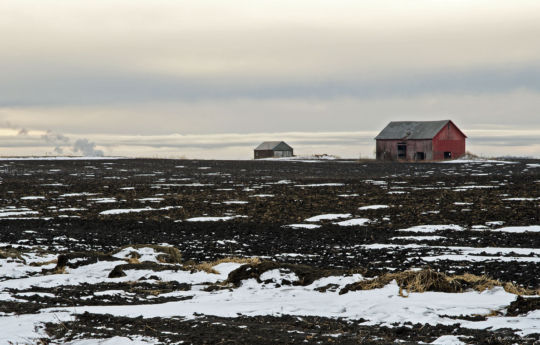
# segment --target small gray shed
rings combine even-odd
[[[265,158],[282,157],[293,157],[293,148],[284,142],[282,141],[267,141],[259,145],[254,151],[254,158],[257,159]]]

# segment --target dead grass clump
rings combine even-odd
[[[26,263],[25,259],[22,257],[22,253],[19,251],[13,248],[3,248],[5,249],[0,249],[0,259],[18,259]]]
[[[213,267],[219,264],[224,263],[254,264],[252,265],[260,264],[260,260],[258,257],[250,258],[231,257],[227,257],[210,262],[206,262],[195,264],[188,265],[188,268],[199,271],[203,271],[207,273],[220,274]]]
[[[130,264],[140,264],[140,263],[139,259],[135,257],[130,257],[132,258],[128,258],[127,261]]]
[[[39,267],[51,264],[55,264],[57,263],[57,259],[52,259],[54,260],[51,260],[43,262],[31,262],[28,266]]]
[[[160,251],[164,253],[165,254],[159,255],[157,257],[158,261],[165,263],[178,264],[182,263],[182,256],[181,252],[177,248],[170,246],[155,246],[159,248],[153,248]]]
[[[206,263],[202,263],[193,265],[189,265],[188,268],[191,270],[199,271],[203,271],[210,274],[220,274],[212,267],[215,266],[211,263],[210,263],[204,262]]]
[[[395,280],[400,288],[399,293],[401,297],[406,297],[403,291],[406,289],[407,293],[414,292],[439,291],[444,292],[461,292],[461,286],[458,282],[454,282],[447,279],[447,276],[443,274],[430,269],[426,269],[418,271],[408,271],[396,273],[387,273],[373,279],[360,281],[346,286],[340,291],[340,295],[351,291],[376,289],[384,287],[392,281]]]
[[[57,267],[53,269],[51,273],[54,274],[65,274],[66,272],[66,267],[64,266],[60,267]]]
[[[419,292],[432,291],[449,292],[453,293],[463,291],[460,283],[449,279],[445,274],[429,269],[425,269],[420,271],[409,271],[401,273],[397,273],[396,279],[401,287],[403,287],[409,292]]]
[[[536,295],[540,295],[540,289],[533,290],[531,289],[527,289],[517,286],[512,283],[506,282],[508,283],[503,284],[504,291],[521,296],[523,295],[527,295],[531,296]]]
[[[387,273],[373,279],[360,281],[346,286],[340,291],[340,295],[350,291],[367,290],[381,288],[395,280],[400,289],[399,293],[401,297],[406,297],[403,291],[412,292],[422,292],[431,291],[455,293],[459,293],[471,289],[481,292],[499,286],[503,287],[507,292],[519,295],[539,295],[539,290],[531,290],[519,287],[511,283],[504,283],[486,276],[479,276],[471,274],[467,274],[451,276],[429,269],[425,269],[418,271],[409,271],[394,273]]]
[[[481,276],[466,273],[462,275],[456,275],[447,278],[449,279],[460,282],[464,287],[468,287],[480,292],[487,290],[493,289],[495,287],[499,286],[503,287],[506,292],[518,295],[540,295],[540,290],[536,290],[528,289],[514,285],[513,283],[508,282],[504,283],[498,280],[493,279],[485,275]]]

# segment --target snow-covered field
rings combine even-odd
[[[330,276],[318,279],[306,286],[295,285],[299,280],[297,275],[286,270],[276,269],[264,272],[258,279],[244,279],[237,288],[208,292],[203,289],[210,284],[226,283],[228,274],[243,265],[233,262],[216,264],[212,268],[217,272],[191,271],[178,270],[174,264],[169,269],[156,272],[151,269],[125,269],[126,276],[118,278],[108,278],[109,273],[117,266],[122,264],[136,252],[140,261],[159,263],[159,252],[149,247],[136,248],[128,247],[111,256],[118,260],[99,262],[72,269],[68,268],[62,273],[41,275],[32,263],[49,261],[52,257],[36,253],[36,248],[25,248],[26,252],[22,257],[26,264],[19,260],[2,260],[0,301],[5,302],[20,302],[22,297],[36,297],[55,299],[54,292],[45,293],[35,291],[69,285],[132,282],[144,279],[173,281],[191,285],[191,290],[166,293],[160,297],[189,297],[189,299],[155,304],[103,305],[52,307],[41,309],[37,314],[9,315],[0,316],[0,322],[4,331],[0,333],[0,343],[22,342],[47,336],[40,324],[46,322],[67,322],[74,319],[74,315],[87,312],[95,314],[108,314],[127,317],[161,318],[176,317],[195,318],[200,314],[227,317],[271,315],[319,316],[352,320],[364,319],[366,325],[384,325],[389,327],[409,322],[436,325],[451,325],[457,323],[453,316],[476,315],[491,315],[495,311],[501,314],[482,321],[461,321],[461,327],[495,330],[505,328],[516,330],[519,335],[528,335],[540,332],[540,311],[536,310],[519,317],[504,317],[505,309],[517,296],[506,291],[500,286],[480,292],[470,291],[459,293],[429,292],[410,292],[406,297],[400,296],[400,289],[395,280],[382,288],[339,294],[340,290],[349,284],[365,279],[361,274]],[[88,300],[97,296],[130,295],[126,290],[104,290],[73,298],[73,302]],[[540,249],[509,249],[491,248],[490,253],[517,252],[524,255],[540,255]],[[490,248],[445,248],[471,254],[484,252]],[[333,291],[320,292],[316,289],[332,284]],[[56,264],[42,265],[41,269],[52,269]]]

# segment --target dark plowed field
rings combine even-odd
[[[347,161],[201,161],[187,160],[124,159],[120,160],[21,160],[0,162],[0,257],[16,260],[26,249],[56,256],[67,255],[67,269],[113,259],[110,254],[125,246],[139,244],[167,244],[181,251],[181,262],[174,262],[180,271],[201,263],[232,257],[253,257],[276,263],[308,266],[313,270],[344,273],[361,272],[364,277],[376,277],[385,273],[428,268],[448,275],[475,274],[530,290],[540,289],[540,161],[520,159],[511,162],[441,163],[391,163]],[[194,319],[174,318],[130,318],[85,313],[66,323],[51,322],[46,324],[47,341],[60,342],[82,337],[151,336],[163,343],[226,344],[314,343],[385,344],[401,340],[403,344],[428,343],[443,335],[456,334],[466,343],[485,344],[535,343],[539,334],[522,337],[512,330],[475,330],[454,326],[411,324],[392,327],[363,325],[364,321],[321,317],[273,316],[247,316],[228,318],[206,315]],[[151,304],[179,301],[186,297],[160,295],[176,291],[190,291],[191,284],[163,281],[159,279],[128,286],[121,282],[25,289],[2,288],[12,294],[33,291],[45,294],[41,297],[22,297],[15,301],[0,301],[0,312],[6,315],[35,313],[45,308],[68,306]],[[130,298],[81,297],[98,291],[130,289]],[[16,278],[0,275],[0,284]],[[160,264],[143,267],[159,272]],[[539,309],[535,299],[529,310]],[[357,224],[346,224],[346,220],[360,220]]]

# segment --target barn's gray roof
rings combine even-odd
[[[449,120],[443,120],[439,121],[391,121],[379,134],[375,139],[432,139],[445,126],[451,121]]]
[[[266,141],[261,144],[256,148],[255,149],[256,151],[263,150],[285,151],[293,150],[293,148],[284,142],[282,141]]]

